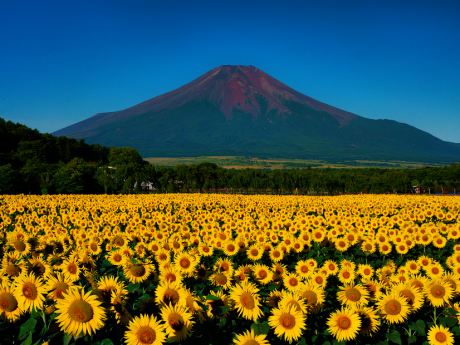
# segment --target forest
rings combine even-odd
[[[207,192],[240,193],[297,194],[323,195],[369,193],[414,193],[413,186],[419,186],[422,193],[457,193],[460,189],[460,164],[454,163],[441,167],[427,167],[411,169],[379,168],[349,168],[345,169],[319,168],[292,169],[286,170],[234,169],[225,169],[213,163],[205,162],[197,164],[181,164],[174,167],[155,166],[144,160],[136,149],[127,147],[121,148],[107,147],[96,144],[89,145],[82,140],[40,133],[21,124],[14,123],[0,118],[0,194],[67,194],[138,193],[152,192],[168,193]]]

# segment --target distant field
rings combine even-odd
[[[197,164],[203,162],[210,162],[227,169],[242,169],[246,168],[269,169],[276,169],[313,168],[366,168],[370,167],[391,168],[414,168],[426,166],[426,163],[418,162],[394,161],[377,161],[357,160],[330,162],[318,160],[284,159],[269,158],[267,159],[260,159],[256,157],[234,156],[202,156],[198,157],[155,157],[145,158],[146,161],[158,166],[176,166],[180,164]],[[442,164],[428,164],[431,166],[442,166]]]

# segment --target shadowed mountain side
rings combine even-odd
[[[460,161],[460,144],[445,142],[427,133],[408,125],[389,120],[372,120],[337,109],[303,95],[283,84],[255,67],[249,66],[220,66],[182,87],[122,111],[100,114],[56,132],[52,134],[86,139],[89,143],[97,143],[108,146],[133,146],[145,157],[153,156],[176,157],[184,156],[243,155],[312,159],[317,158],[323,159],[418,160],[428,163]]]

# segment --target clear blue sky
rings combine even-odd
[[[0,117],[25,124],[42,132],[52,132],[87,118],[97,113],[121,110],[179,87],[220,65],[253,65],[300,92],[333,106],[373,119],[390,119],[410,124],[447,141],[460,142],[460,1],[222,1],[84,1],[17,1],[2,1],[0,9]]]

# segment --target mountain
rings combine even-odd
[[[189,83],[177,89],[121,111],[100,113],[52,134],[84,139],[88,142],[109,146],[133,146],[145,157],[156,157],[247,155],[265,157],[337,160],[359,159],[364,160],[398,160],[432,162],[451,162],[460,160],[460,144],[445,142],[412,126],[390,120],[372,120],[342,110],[318,101],[296,91],[255,67],[225,65],[213,69]]]

